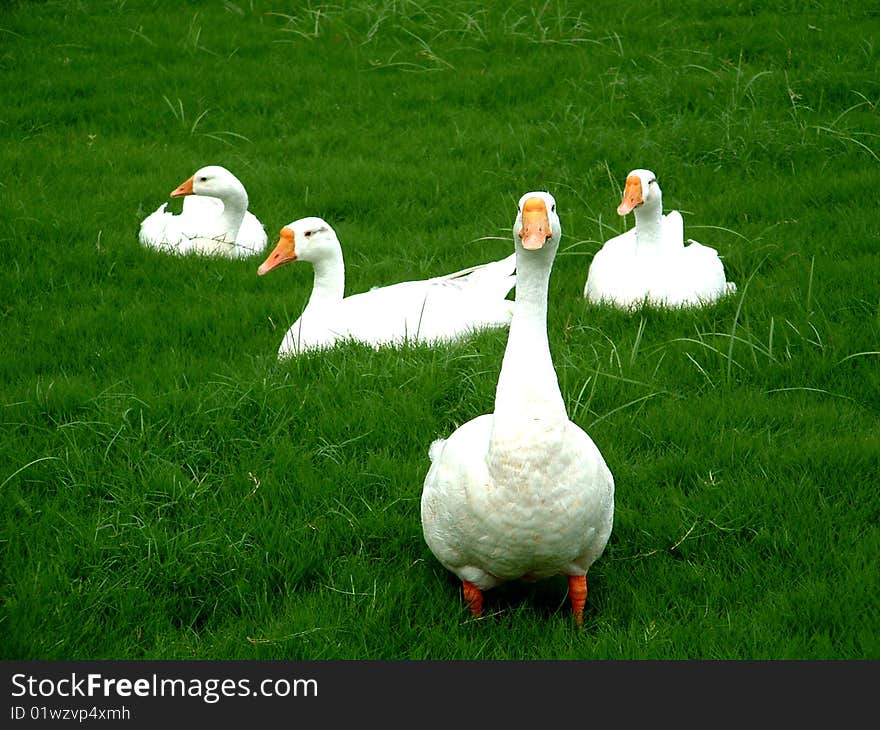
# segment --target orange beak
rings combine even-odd
[[[636,207],[644,203],[641,180],[638,176],[634,175],[627,178],[623,198],[617,209],[618,215],[625,216]]]
[[[193,194],[193,184],[194,178],[190,177],[189,179],[179,185],[175,190],[171,192],[170,197],[175,198]]]
[[[280,238],[274,249],[262,264],[258,267],[258,274],[262,276],[269,272],[282,266],[294,262],[297,258],[295,247],[295,238],[294,231],[287,227],[283,227],[280,232]]]
[[[522,227],[519,234],[523,248],[527,250],[536,250],[541,249],[552,235],[547,209],[544,200],[538,197],[531,197],[524,202],[522,214]]]

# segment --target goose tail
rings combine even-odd
[[[429,457],[432,463],[437,461],[441,454],[446,443],[446,439],[437,439],[431,443],[428,452]]]

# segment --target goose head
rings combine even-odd
[[[637,208],[642,206],[646,209],[662,208],[662,202],[661,191],[655,175],[650,170],[640,169],[634,169],[627,176],[622,200],[617,209],[619,215],[624,216]]]
[[[546,248],[555,250],[561,237],[561,226],[559,218],[556,212],[556,203],[554,197],[548,192],[531,192],[523,195],[519,201],[513,230],[516,246],[528,251],[534,251]]]
[[[175,198],[190,195],[199,195],[225,199],[232,197],[237,197],[247,199],[247,195],[243,185],[230,171],[223,167],[213,165],[200,168],[194,175],[179,185],[175,190],[170,193],[170,197]]]
[[[337,236],[330,225],[320,217],[306,217],[293,222],[281,228],[278,243],[258,269],[258,274],[262,276],[275,269],[298,260],[311,262],[313,265],[327,259],[338,258],[340,246]]]

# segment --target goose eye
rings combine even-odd
[[[554,212],[554,214],[556,210],[556,206],[554,203],[551,207],[551,212]]]
[[[649,180],[649,186],[650,184],[654,184],[657,182],[656,178],[653,178]]]
[[[199,178],[200,183],[201,182],[206,182],[208,178],[205,176],[203,176]]]
[[[304,236],[307,238],[311,237],[313,231],[309,230],[304,233]]]

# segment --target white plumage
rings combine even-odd
[[[735,284],[726,280],[723,264],[715,250],[690,239],[685,246],[683,221],[679,211],[662,214],[662,194],[655,176],[650,170],[639,169],[629,172],[622,201],[617,210],[621,216],[634,211],[635,227],[607,241],[594,257],[589,269],[583,296],[595,303],[607,303],[621,308],[632,309],[644,305],[674,308],[711,304],[736,289]]]
[[[308,217],[293,222],[281,229],[279,242],[257,271],[261,275],[292,261],[308,261],[313,265],[314,277],[312,292],[304,311],[287,332],[279,349],[279,358],[305,351],[331,347],[340,341],[350,339],[376,347],[384,345],[399,345],[405,342],[434,344],[460,338],[480,329],[509,325],[514,303],[505,298],[516,282],[514,256],[436,278],[399,283],[344,297],[345,279],[342,249],[334,229],[322,218]]]
[[[428,452],[432,463],[425,479],[421,501],[421,516],[424,538],[439,562],[463,581],[465,598],[476,616],[482,611],[482,591],[514,579],[532,580],[559,574],[568,576],[574,614],[580,623],[586,592],[586,572],[602,553],[611,533],[614,507],[614,479],[602,456],[590,437],[568,418],[550,353],[546,323],[548,283],[562,231],[551,194],[537,191],[522,196],[514,228],[517,281],[515,307],[496,392],[494,411],[464,423],[446,439],[433,442]]]
[[[145,218],[140,226],[139,240],[145,246],[167,252],[184,254],[192,252],[237,258],[249,256],[264,251],[268,238],[257,217],[247,210],[249,202],[244,186],[229,170],[220,166],[207,166],[200,169],[171,193],[169,197],[184,197],[182,211],[177,215],[167,212],[167,203],[163,203],[156,211]]]

